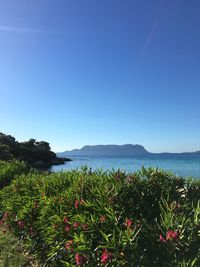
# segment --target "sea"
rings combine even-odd
[[[50,170],[54,172],[60,171],[64,171],[78,169],[82,167],[86,166],[90,168],[94,171],[98,169],[107,170],[117,170],[119,169],[128,173],[140,170],[143,165],[146,168],[151,167],[160,168],[164,170],[169,171],[178,176],[200,178],[200,155],[190,154],[151,154],[153,155],[139,156],[80,156],[69,156],[73,160],[62,165],[53,166]]]

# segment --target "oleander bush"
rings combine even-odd
[[[166,267],[170,266],[175,267],[200,266],[200,180],[184,179],[158,169],[149,168],[133,173],[127,173],[120,171],[105,172],[101,171],[91,172],[84,168],[78,170],[55,173],[44,173],[30,172],[16,177],[9,186],[3,188],[0,192],[0,207],[1,213],[0,222],[7,230],[12,232],[29,245],[29,249],[40,258],[45,266],[118,266],[149,267],[153,266]]]
[[[5,186],[6,186],[17,176],[24,173],[25,174],[26,174],[30,171],[30,167],[28,167],[28,165],[22,161],[13,160],[9,162],[4,161],[0,161],[0,189],[1,189]]]

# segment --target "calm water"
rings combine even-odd
[[[111,170],[112,168],[117,169],[119,168],[128,172],[136,171],[140,169],[142,165],[145,167],[158,167],[172,172],[177,175],[184,176],[192,176],[196,178],[200,178],[200,156],[192,155],[150,155],[143,157],[118,157],[96,156],[73,156],[70,158],[74,161],[67,162],[63,165],[54,166],[50,169],[53,171],[68,170],[79,168],[85,165],[91,167],[93,171],[98,168],[101,168],[105,170]]]

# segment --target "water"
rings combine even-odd
[[[161,168],[165,170],[170,171],[177,175],[185,177],[190,176],[197,178],[200,178],[200,155],[189,155],[184,154],[180,155],[176,154],[169,155],[152,155],[136,157],[128,157],[124,156],[122,157],[114,156],[116,157],[110,156],[71,156],[72,162],[67,162],[63,165],[59,165],[51,167],[51,171],[70,170],[74,169],[79,168],[86,165],[94,170],[99,168],[105,170],[119,169],[124,170],[128,172],[132,172],[141,169],[142,165],[145,167],[156,167]]]

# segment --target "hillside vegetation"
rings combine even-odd
[[[36,167],[44,167],[53,165],[58,164],[64,164],[65,161],[69,161],[69,159],[65,158],[57,158],[56,153],[52,152],[49,143],[44,141],[37,141],[34,139],[29,139],[29,141],[23,142],[17,142],[13,136],[0,133],[0,160],[6,161],[14,159],[26,161],[29,165]]]
[[[16,168],[17,175],[14,176],[14,172],[10,173],[13,177],[9,185],[0,190],[0,223],[4,230],[4,233],[9,232],[24,242],[31,252],[40,259],[42,266],[60,267],[65,266],[118,266],[149,267],[153,266],[162,267],[173,267],[200,266],[200,180],[184,179],[158,169],[143,169],[135,173],[126,173],[119,171],[107,172],[99,171],[91,172],[86,167],[78,170],[48,174],[31,171],[27,172],[23,165],[20,173],[18,164],[10,162],[0,166],[0,174],[10,170]],[[15,166],[9,168],[6,164]]]

